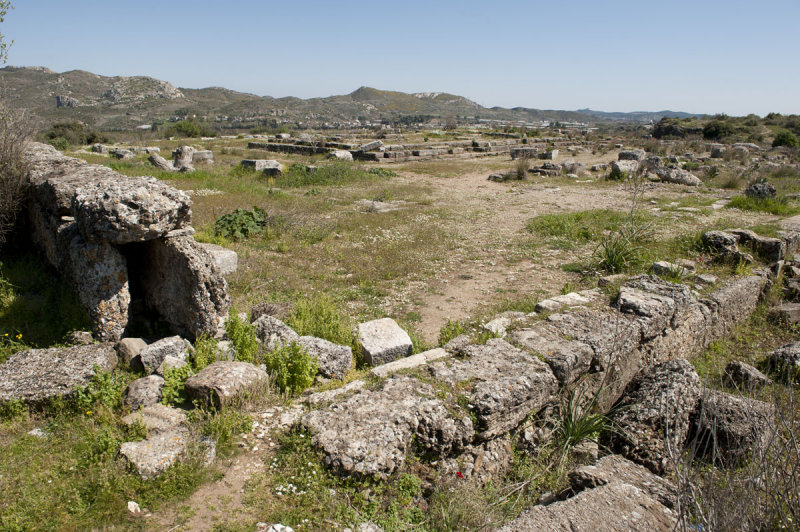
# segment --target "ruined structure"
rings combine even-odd
[[[32,143],[26,152],[31,169],[29,180],[31,187],[27,207],[31,241],[74,288],[92,323],[94,335],[104,341],[116,341],[122,337],[137,313],[151,312],[168,323],[175,332],[191,338],[203,332],[215,333],[229,306],[226,282],[219,273],[210,254],[193,240],[191,222],[191,200],[186,194],[151,177],[127,177],[101,165],[93,165],[65,156],[48,145]]]

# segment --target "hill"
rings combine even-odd
[[[197,89],[177,88],[168,82],[145,76],[121,76],[107,77],[80,70],[58,73],[44,67],[7,67],[0,70],[0,84],[13,105],[27,109],[47,124],[60,121],[77,120],[103,130],[132,129],[141,125],[193,117],[216,122],[223,128],[248,127],[286,122],[309,127],[348,127],[380,122],[423,121],[430,118],[467,117],[474,119],[527,121],[569,121],[591,123],[615,121],[649,122],[665,116],[685,117],[690,115],[668,111],[657,113],[604,113],[587,109],[575,111],[541,110],[518,107],[511,109],[498,107],[486,108],[462,96],[438,92],[406,93],[361,87],[349,94],[306,99],[292,97],[276,98],[239,92],[219,87]]]

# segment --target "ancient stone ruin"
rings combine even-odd
[[[95,337],[104,341],[118,341],[138,318],[151,315],[166,322],[177,333],[192,338],[204,332],[215,334],[230,305],[226,282],[219,272],[212,255],[194,241],[191,220],[191,200],[185,193],[150,177],[127,177],[103,166],[90,164],[65,156],[48,145],[32,143],[26,153],[32,169],[29,176],[31,188],[27,209],[31,241],[74,289],[81,303],[88,312]]]

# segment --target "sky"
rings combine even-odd
[[[573,110],[583,108],[607,111],[647,111],[670,110],[696,113],[740,115],[774,112],[800,114],[800,0],[741,1],[737,0],[614,0],[444,1],[200,0],[11,0],[15,7],[0,26],[4,39],[15,41],[9,51],[10,66],[45,66],[60,72],[79,69],[107,76],[148,75],[188,89],[215,86],[261,95],[309,98],[349,93],[361,86],[406,92],[439,91],[462,95],[486,106]]]

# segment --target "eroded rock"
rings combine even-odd
[[[309,354],[318,362],[319,367],[318,372],[325,377],[342,379],[352,366],[353,362],[353,358],[352,349],[348,346],[339,345],[329,341],[311,336],[300,336],[297,341],[299,345],[308,350]]]
[[[383,364],[399,358],[409,356],[412,352],[413,347],[411,339],[405,331],[391,318],[383,318],[358,325],[358,335],[362,348],[365,361],[372,366]]]
[[[123,395],[123,404],[133,410],[135,410],[141,407],[154,405],[160,401],[162,396],[162,390],[165,381],[161,376],[155,375],[151,375],[132,381],[126,388]]]
[[[470,418],[466,414],[461,418],[453,418],[444,403],[436,397],[432,387],[409,377],[388,379],[381,390],[362,390],[350,398],[321,410],[309,412],[300,421],[311,433],[313,443],[323,451],[326,466],[346,476],[357,474],[385,478],[404,463],[406,454],[414,441],[424,451],[443,456],[457,452],[471,442],[474,432]]]
[[[294,342],[299,342],[300,336],[283,322],[277,318],[270,315],[264,314],[252,323],[254,327],[258,338],[267,350],[272,350],[281,345],[285,345]]]
[[[235,361],[217,361],[186,380],[186,390],[193,398],[198,399],[208,404],[221,405],[229,404],[243,393],[248,391],[252,388],[261,385],[266,385],[268,375],[264,370],[250,363]]]
[[[110,372],[116,367],[117,358],[112,344],[104,343],[61,348],[35,349],[16,353],[0,366],[0,402],[15,400],[36,403],[58,397],[64,398],[72,396],[76,386],[86,386],[94,375],[96,366],[101,371]]]

